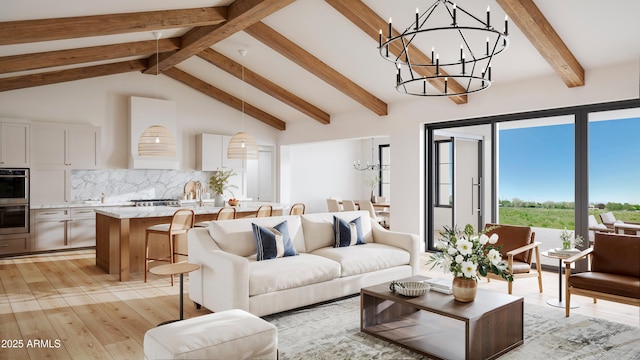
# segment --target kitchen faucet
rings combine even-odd
[[[202,198],[202,185],[200,181],[196,181],[195,183],[196,199],[198,203],[199,206],[204,206],[204,204]]]

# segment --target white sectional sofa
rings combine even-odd
[[[232,309],[242,309],[258,316],[263,316],[357,293],[363,287],[416,275],[419,269],[419,240],[417,235],[388,231],[371,219],[366,211],[325,213],[216,221],[210,223],[207,228],[193,228],[188,235],[188,249],[189,261],[200,265],[201,269],[189,274],[189,297],[196,303],[216,312]],[[285,219],[292,242],[299,255],[256,261],[256,246],[251,223],[266,227],[272,227],[283,222]],[[362,232],[365,244],[334,248],[335,239],[333,225],[333,215],[349,222],[360,216]]]

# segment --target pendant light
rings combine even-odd
[[[138,155],[145,157],[175,157],[177,153],[177,147],[176,142],[172,134],[166,127],[156,124],[145,129],[138,141]],[[162,36],[161,32],[153,32],[153,35],[156,41],[156,71],[155,86],[156,90],[155,105],[156,119],[159,115],[159,87],[158,83],[159,73],[158,67],[159,61],[159,40]]]
[[[237,133],[231,138],[227,147],[227,159],[238,159],[245,160],[258,159],[258,145],[252,136],[248,133],[244,132],[245,124],[244,125],[245,112],[244,89],[245,85],[244,72],[244,62],[243,60],[242,69],[242,131]],[[239,50],[239,52],[243,57],[247,55],[247,50]]]

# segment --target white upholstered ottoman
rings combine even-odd
[[[145,359],[153,360],[160,359],[277,359],[277,328],[273,325],[252,314],[238,309],[234,309],[205,315],[167,324],[148,330],[144,337],[144,351]]]

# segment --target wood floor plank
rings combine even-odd
[[[25,341],[34,340],[61,339],[62,345],[60,349],[34,348],[8,351],[0,350],[0,359],[143,359],[143,335],[158,323],[179,317],[179,283],[171,287],[168,278],[150,274],[146,284],[141,273],[132,274],[131,281],[121,282],[113,275],[106,274],[95,265],[95,250],[81,250],[14,258],[0,258],[0,332],[3,338],[7,336]],[[640,322],[638,307],[604,301],[594,304],[590,298],[575,296],[574,300],[580,302],[580,308],[572,310],[572,314],[591,316],[635,326]],[[513,294],[524,297],[526,303],[546,306],[547,299],[558,297],[558,274],[544,271],[543,276],[544,293],[539,293],[536,279],[519,279],[513,286]],[[197,309],[188,296],[189,284],[187,274],[185,280],[184,309],[185,319],[211,313],[206,308]],[[483,279],[479,283],[479,287],[503,293],[507,293],[507,283],[496,280],[489,282]],[[444,278],[448,276],[439,271],[430,271],[423,265],[420,270],[420,275]],[[421,265],[426,263],[429,254],[421,254]],[[549,311],[565,311],[549,306]]]

